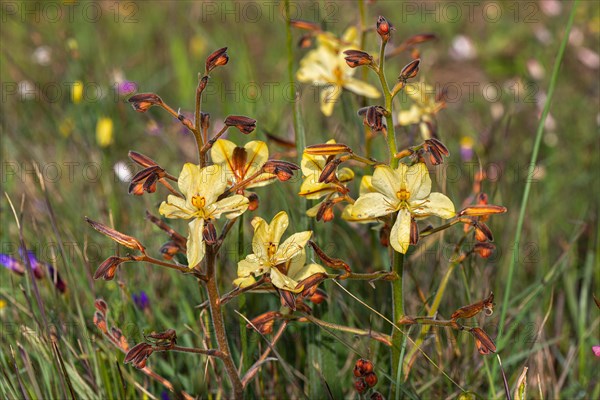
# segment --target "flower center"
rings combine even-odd
[[[410,194],[405,188],[401,189],[396,193],[396,195],[399,200],[404,202],[409,200],[410,196]]]
[[[335,67],[334,71],[333,71],[335,79],[336,79],[336,83],[341,85],[343,82],[343,73],[340,67]]]
[[[267,247],[268,257],[269,259],[273,257],[277,250],[277,247],[275,243],[270,242]]]
[[[193,206],[199,209],[203,209],[204,208],[206,204],[206,200],[205,197],[197,195],[195,195],[194,197],[193,195],[191,202]]]

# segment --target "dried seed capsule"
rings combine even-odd
[[[207,75],[214,69],[219,66],[225,65],[229,62],[229,58],[226,52],[228,47],[224,47],[215,51],[207,57],[205,66]]]
[[[348,50],[344,51],[345,56],[346,54],[345,61],[349,67],[353,68],[364,65],[369,65],[373,63],[373,59],[371,55],[363,51],[357,50]]]
[[[136,111],[141,112],[145,112],[151,107],[155,105],[162,105],[163,103],[162,99],[157,95],[153,93],[141,93],[133,96],[128,99],[128,102],[132,104],[132,106]]]
[[[143,154],[133,151],[129,151],[128,153],[128,157],[133,161],[139,165],[145,168],[158,165],[156,162],[149,157]]]
[[[377,376],[375,373],[371,372],[372,373],[368,373],[364,378],[365,381],[369,387],[373,387],[377,384],[378,380]]]
[[[254,131],[256,127],[256,120],[245,116],[229,116],[224,120],[225,125],[230,126],[234,126],[244,134],[248,134]]]
[[[417,75],[419,71],[419,67],[421,60],[417,58],[405,66],[403,68],[399,77],[398,76],[398,80],[405,82],[409,79],[413,78]]]
[[[482,242],[484,243],[476,243],[474,246],[473,251],[481,257],[484,258],[488,258],[492,255],[494,250],[495,250],[495,246],[491,243],[487,242]]]
[[[124,246],[132,249],[139,250],[143,252],[145,249],[144,247],[136,238],[126,235],[98,222],[92,220],[87,217],[85,217],[86,222],[94,229],[99,232],[107,236],[118,243],[122,244]]]
[[[485,355],[496,352],[496,347],[494,343],[491,338],[487,334],[487,333],[480,328],[476,327],[470,329],[469,332],[474,336],[476,343],[477,348],[480,354]]]
[[[255,193],[250,193],[247,197],[249,202],[248,206],[248,210],[251,211],[252,211],[256,210],[259,206],[259,196]]]
[[[361,379],[357,379],[354,384],[355,390],[360,394],[362,394],[366,392],[368,388],[368,386],[364,379],[360,378]]]

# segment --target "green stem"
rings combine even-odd
[[[404,335],[400,329],[397,329],[398,323],[405,315],[404,309],[403,288],[404,262],[404,254],[393,251],[393,260],[392,271],[398,276],[397,280],[392,281],[393,311],[393,321],[396,326],[392,329],[392,375],[396,381],[392,388],[392,399],[401,392],[396,389],[401,383],[401,362],[400,358],[404,339]]]
[[[395,169],[398,166],[399,160],[393,156],[397,153],[397,147],[395,137],[395,132],[392,113],[392,102],[393,98],[386,80],[384,71],[385,49],[387,41],[382,41],[380,49],[379,66],[376,72],[379,78],[385,100],[386,118],[387,130],[386,134],[387,144],[390,155],[390,166]]]
[[[251,366],[248,347],[246,323],[244,319],[240,319],[239,322],[242,358],[242,363],[243,371],[247,371]],[[237,259],[241,260],[245,257],[244,250],[244,233],[243,214],[239,217],[238,226],[238,244],[237,251],[238,255]],[[246,312],[246,297],[243,293],[238,296],[238,304],[239,312],[243,314]]]

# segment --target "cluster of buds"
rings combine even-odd
[[[476,254],[483,258],[489,258],[493,253],[496,247],[493,243],[493,235],[490,229],[485,223],[488,219],[490,215],[505,213],[507,211],[506,207],[488,204],[488,196],[484,193],[478,193],[476,205],[471,205],[466,207],[457,214],[458,217],[466,217],[465,233],[472,227],[474,228],[474,236],[476,240],[471,252]]]
[[[348,66],[352,68],[355,68],[359,66],[373,66],[373,57],[369,54],[363,51],[357,50],[347,50],[343,52],[346,55],[345,60]]]
[[[378,132],[385,131],[387,127],[384,122],[384,118],[388,113],[384,107],[380,106],[367,106],[369,107],[364,107],[358,110],[358,115],[363,117],[363,124],[371,129],[371,131],[375,133]]]
[[[256,126],[256,120],[245,116],[228,116],[224,122],[225,126],[230,127],[234,127],[238,129],[241,133],[246,134],[250,134],[255,130]]]
[[[443,163],[443,157],[449,157],[449,152],[446,146],[439,140],[435,138],[425,140],[423,147],[423,151],[429,155],[429,159],[432,165],[438,165]]]
[[[96,299],[95,304],[96,311],[94,315],[93,320],[94,325],[118,347],[125,352],[129,351],[129,346],[127,339],[119,328],[115,327],[111,327],[109,331],[107,321],[108,307],[107,303],[102,299]]]
[[[263,165],[262,170],[263,172],[272,174],[277,176],[278,180],[283,182],[288,180],[292,178],[294,171],[300,170],[300,167],[293,163],[281,160],[269,160]]]
[[[494,302],[493,304],[494,296],[492,292],[488,297],[480,301],[460,308],[451,315],[451,321],[455,322],[459,319],[465,319],[474,317],[483,311],[486,316],[491,316],[493,313]],[[496,347],[493,341],[485,331],[480,328],[476,327],[475,328],[471,328],[467,331],[475,337],[476,346],[480,354],[485,355],[496,352]]]
[[[132,161],[144,168],[132,177],[130,183],[128,190],[129,194],[141,195],[145,192],[150,193],[154,193],[156,190],[157,183],[160,182],[173,192],[173,188],[163,179],[166,178],[176,180],[174,177],[169,174],[153,160],[149,157],[140,153],[131,150],[128,155]]]
[[[369,389],[374,387],[377,384],[378,380],[376,373],[374,371],[374,367],[371,361],[362,358],[356,361],[353,371],[354,379],[354,387],[357,392],[361,395],[365,394]],[[371,399],[378,399],[382,398],[380,393],[374,392],[371,397]]]

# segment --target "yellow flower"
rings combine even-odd
[[[84,87],[82,82],[80,81],[75,81],[73,84],[71,94],[71,98],[73,103],[76,104],[80,103],[83,96],[83,91]]]
[[[187,255],[189,268],[193,268],[205,257],[205,245],[203,237],[204,222],[214,219],[218,219],[224,213],[228,219],[234,218],[246,211],[248,204],[248,199],[241,195],[234,195],[218,200],[219,196],[224,193],[228,185],[223,169],[218,165],[201,168],[197,165],[186,163],[183,167],[178,179],[178,187],[185,198],[181,198],[174,195],[169,195],[166,202],[162,202],[159,209],[160,214],[168,218],[193,219],[189,224],[189,233],[187,241]]]
[[[435,123],[434,118],[435,114],[445,107],[445,102],[436,100],[435,90],[432,86],[428,85],[423,82],[408,84],[404,90],[407,94],[414,102],[408,110],[401,110],[398,115],[398,125],[406,126],[418,124],[424,140],[430,139],[433,135],[429,126]]]
[[[381,97],[378,89],[368,83],[352,78],[355,70],[347,65],[343,51],[350,49],[358,49],[357,34],[356,28],[350,27],[345,33],[341,40],[329,33],[323,33],[316,36],[319,43],[317,48],[309,52],[300,62],[300,68],[297,73],[297,79],[301,82],[309,82],[317,86],[325,87],[321,92],[321,110],[327,117],[332,114],[335,103],[339,98],[343,89],[371,98]]]
[[[421,162],[410,167],[401,163],[396,170],[384,165],[376,167],[375,172],[370,183],[365,185],[365,190],[370,192],[361,194],[354,204],[348,207],[344,217],[351,220],[367,219],[380,217],[397,212],[397,217],[390,234],[390,243],[395,250],[401,253],[406,253],[410,243],[410,237],[411,219],[416,218],[424,218],[434,215],[446,219],[455,216],[455,209],[451,200],[443,194],[431,191],[431,180],[426,165]]]
[[[226,178],[229,184],[233,185],[245,180],[260,171],[263,166],[268,159],[269,155],[268,149],[266,143],[261,141],[253,141],[249,142],[243,147],[237,147],[233,142],[226,140],[220,139],[216,141],[211,150],[211,156],[213,163],[221,166],[225,172]],[[252,180],[253,181],[244,188],[262,187],[273,182],[277,179],[276,175],[268,173],[262,173]]]
[[[327,156],[314,155],[308,154],[304,151],[301,163],[301,168],[304,178],[303,182],[300,189],[299,195],[311,200],[320,198],[324,196],[328,196],[327,200],[337,197],[339,186],[333,183],[319,182],[319,178],[327,161]],[[337,170],[336,175],[337,179],[340,183],[344,184],[350,181],[354,178],[354,172],[350,169],[345,167]],[[322,201],[305,212],[310,217],[315,217],[322,203]],[[333,139],[326,142],[329,144],[337,143]]]
[[[277,214],[269,224],[263,219],[257,216],[251,221],[255,231],[252,243],[253,254],[249,255],[238,263],[238,278],[233,283],[243,288],[255,282],[255,277],[268,273],[272,283],[277,288],[297,293],[301,291],[302,287],[296,288],[299,281],[318,272],[324,272],[323,268],[315,264],[304,265],[306,257],[304,253],[304,249],[312,234],[311,230],[293,234],[281,243],[281,238],[289,223],[288,214],[282,211]]]
[[[98,120],[96,128],[96,138],[97,142],[100,147],[106,147],[113,143],[113,120],[107,117],[103,117]]]

